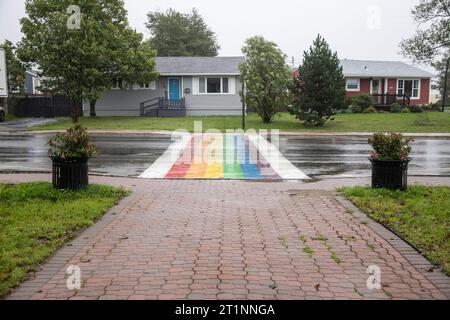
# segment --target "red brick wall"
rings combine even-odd
[[[397,79],[388,79],[388,88],[387,93],[392,94],[396,94],[397,86]]]
[[[411,100],[414,101],[419,101],[418,105],[419,104],[428,104],[430,100],[430,79],[422,79],[421,82],[420,96],[420,100]]]

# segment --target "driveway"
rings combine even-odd
[[[41,125],[48,124],[58,121],[56,119],[38,118],[27,118],[23,119],[17,119],[17,120],[0,123],[0,134],[15,133],[25,130],[30,127],[37,125]]]
[[[127,186],[134,190],[133,195],[114,208],[99,222],[57,253],[37,274],[35,278],[24,283],[8,299],[445,299],[443,287],[450,288],[448,278],[433,270],[430,264],[413,249],[393,234],[364,216],[330,191],[319,189],[324,185],[330,189],[330,183],[304,184],[289,182],[265,182],[119,179],[93,176],[93,182]],[[81,290],[68,290],[66,286],[66,271],[69,266],[78,266],[81,271]],[[368,287],[368,267],[381,270],[381,290]],[[2,175],[0,180],[32,180],[48,179],[48,176]]]

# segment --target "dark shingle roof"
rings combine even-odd
[[[344,70],[344,75],[347,77],[392,77],[396,78],[401,77],[424,78],[432,78],[434,75],[418,68],[399,61],[375,61],[353,60],[340,60]]]
[[[244,60],[244,57],[156,57],[156,64],[157,72],[163,75],[197,75],[195,74],[204,75],[240,75],[239,66]]]

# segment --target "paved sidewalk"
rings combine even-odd
[[[93,176],[92,182],[127,186],[133,189],[133,195],[112,210],[98,223],[62,249],[37,273],[35,278],[26,282],[11,295],[10,299],[257,299],[446,299],[443,291],[439,289],[402,255],[405,249],[417,260],[420,256],[398,238],[400,248],[392,243],[393,235],[381,232],[341,203],[333,191],[319,190],[320,184],[304,184],[289,182],[202,181],[119,179]],[[65,270],[70,264],[81,267],[82,287],[79,291],[67,291]],[[369,290],[366,283],[369,276],[366,272],[369,265],[378,265],[381,269],[382,290]],[[48,180],[48,175],[0,175],[0,181]],[[448,285],[448,278],[440,278],[440,285]],[[388,239],[381,237],[380,233],[390,235]],[[330,184],[325,184],[326,188],[331,189]]]

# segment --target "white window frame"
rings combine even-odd
[[[361,79],[359,78],[347,78],[346,81],[346,91],[349,92],[359,92],[361,89]],[[349,89],[348,87],[349,81],[357,81],[357,88],[355,89]]]
[[[403,82],[403,93],[404,95],[405,87],[405,82],[408,81],[412,81],[413,83],[413,87],[412,89],[414,94],[414,90],[417,89],[418,90],[418,94],[417,97],[410,97],[411,100],[420,100],[421,96],[421,79],[414,78],[410,79],[405,79],[401,78],[403,79],[397,79],[396,94],[399,95],[399,84],[402,80]],[[416,88],[414,86],[414,82],[417,81],[418,83],[418,87]]]
[[[156,90],[156,81],[152,81],[148,83],[144,83],[144,88],[142,85],[142,83],[136,84],[135,87],[136,90]],[[148,87],[146,86],[145,85],[148,85]]]
[[[197,86],[193,86],[198,89],[195,93],[195,94],[200,95],[233,95],[235,94],[232,86],[234,85],[235,87],[235,82],[233,77],[229,76],[199,76],[201,77],[196,77],[192,80],[197,82]],[[207,86],[208,78],[219,78],[220,80],[220,92],[212,93],[208,93],[207,90]],[[223,81],[224,77],[228,79],[228,92],[223,92]],[[205,88],[205,92],[203,93],[200,92],[200,79],[204,79]]]
[[[111,89],[112,90],[122,90],[124,86],[124,82],[123,79],[120,79],[119,77],[113,80],[114,85],[116,81],[117,82],[117,86],[113,86],[112,84]],[[122,87],[118,86],[119,82],[119,80],[123,80],[122,81]]]

